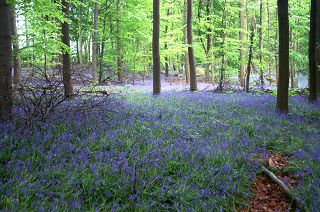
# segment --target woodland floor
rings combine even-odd
[[[271,170],[279,176],[306,204],[307,210],[317,211],[320,207],[320,104],[309,105],[305,96],[290,96],[290,114],[281,116],[275,112],[275,96],[258,92],[247,93],[232,91],[222,93],[214,92],[215,86],[210,84],[199,84],[199,92],[189,92],[186,85],[172,81],[162,83],[162,94],[156,97],[151,95],[152,83],[149,81],[135,85],[123,85],[82,88],[97,91],[107,90],[111,94],[108,100],[93,110],[67,110],[63,113],[58,109],[46,122],[37,122],[31,128],[25,125],[20,117],[24,114],[17,109],[14,123],[0,123],[0,209],[17,210],[25,209],[44,210],[131,210],[142,211],[154,209],[167,210],[188,210],[247,211],[279,211],[294,210],[294,205],[262,172],[256,158],[271,159]],[[76,98],[62,104],[60,108],[72,108],[79,103]]]

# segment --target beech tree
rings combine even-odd
[[[315,28],[316,35],[315,42],[316,40],[316,45],[315,49],[316,53],[315,52],[316,60],[316,95],[320,96],[320,4],[319,0],[317,1],[316,2],[316,30]]]
[[[0,0],[0,120],[6,119],[10,117],[12,109],[12,82],[11,69],[12,51],[11,46],[12,42],[10,12],[10,8],[8,3],[4,0]]]
[[[187,0],[184,0],[184,4],[183,19],[184,26],[183,30],[183,34],[184,44],[186,48],[185,47],[184,54],[184,64],[186,79],[186,83],[189,84],[190,82],[190,69],[189,60],[188,49],[187,44],[188,46],[187,35],[187,19],[188,7]]]
[[[71,59],[69,51],[65,49],[63,52],[63,71],[62,69],[63,75],[63,81],[65,93],[65,96],[68,97],[72,96],[74,93],[71,76]],[[62,22],[62,41],[66,46],[70,48],[70,32],[69,25],[67,21]],[[62,0],[62,9],[65,16],[68,17],[69,15],[69,2],[66,0]]]
[[[95,82],[95,84],[98,80],[97,71],[97,62],[98,38],[98,19],[99,7],[97,2],[94,2],[93,19],[93,28],[92,45],[92,70],[93,82]]]
[[[316,87],[316,59],[315,55],[316,49],[316,10],[317,0],[311,0],[310,17],[310,24],[309,43],[309,91],[309,101],[312,102],[316,102],[317,100]]]
[[[153,94],[156,95],[160,94],[161,90],[160,73],[160,54],[159,44],[160,24],[160,0],[153,0],[153,40],[152,44],[153,62]]]
[[[288,5],[288,0],[278,0],[277,4],[278,6],[279,31],[279,76],[277,92],[277,103],[276,107],[278,112],[283,113],[288,113],[288,99],[289,77],[289,28]]]
[[[251,21],[251,29],[250,40],[249,53],[248,60],[247,71],[246,75],[245,88],[246,92],[249,92],[250,86],[250,79],[251,69],[253,54],[253,48],[254,40],[255,30],[254,32],[255,26],[255,17],[253,14]]]
[[[239,79],[240,85],[241,87],[245,87],[245,78],[244,80],[245,74],[244,56],[244,49],[243,51],[244,45],[244,31],[243,33],[244,27],[244,0],[240,0],[240,10],[239,14],[240,24],[239,39],[240,43],[239,62],[240,66],[239,75]]]
[[[189,59],[190,73],[190,90],[192,91],[196,91],[197,89],[197,79],[195,67],[194,53],[192,44],[193,44],[192,25],[192,16],[193,0],[188,0],[187,3],[188,3],[187,16],[187,32],[188,50]]]
[[[14,5],[11,8],[11,13],[12,21],[11,19],[12,27],[13,45],[13,51],[14,75],[14,81],[13,79],[14,84],[19,84],[21,80],[21,67],[19,53],[19,39],[17,31],[16,9]]]

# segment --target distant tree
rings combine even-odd
[[[264,76],[263,67],[263,55],[262,51],[263,47],[263,21],[262,23],[263,15],[263,2],[264,1],[260,0],[260,8],[259,23],[260,27],[259,28],[259,62],[260,78],[260,82],[261,86],[264,86],[264,79],[263,74]]]
[[[184,51],[184,63],[186,79],[186,83],[189,84],[190,80],[190,69],[189,60],[188,49],[187,47]],[[184,26],[183,30],[184,36],[184,44],[186,47],[188,42],[187,39],[187,10],[188,12],[187,4],[187,0],[184,0],[184,12],[183,16]]]
[[[165,76],[168,77],[169,75],[169,59],[167,55],[165,57]],[[165,36],[168,37],[168,24],[166,24],[165,27]],[[169,42],[165,41],[164,48],[166,50],[168,50],[168,43]],[[169,16],[170,15],[170,11],[171,10],[167,9],[167,14],[165,15]],[[167,37],[166,39],[168,39]]]
[[[254,40],[255,30],[254,32],[255,26],[255,15],[252,16],[251,25],[251,31],[250,40],[249,53],[247,69],[245,85],[245,91],[248,92],[249,92],[250,86],[250,79],[251,69],[253,54],[253,50]]]
[[[6,0],[0,0],[0,120],[8,119],[11,115],[12,107],[12,82],[11,69],[12,51],[11,46],[12,42],[11,27],[10,12],[10,8]]]
[[[160,0],[153,0],[153,40],[152,44],[153,60],[153,94],[156,95],[160,94],[161,90],[160,73],[160,54],[159,44],[160,24]]]
[[[244,87],[245,85],[244,74],[245,76],[245,66],[243,61],[244,59],[244,49],[243,51],[244,45],[244,31],[243,33],[244,27],[244,0],[240,0],[240,10],[239,14],[240,24],[239,38],[240,44],[240,52],[239,56],[240,64],[239,79],[241,87]]]
[[[279,113],[288,113],[288,98],[289,76],[289,28],[288,5],[288,0],[277,0],[278,9],[279,29],[279,77],[277,91],[277,103],[276,108]]]
[[[315,102],[317,101],[316,88],[316,60],[315,56],[316,48],[316,10],[317,0],[311,0],[310,17],[310,24],[309,43],[309,90],[310,88],[309,95],[309,101],[311,102]]]
[[[97,70],[97,65],[98,41],[98,20],[99,6],[97,2],[94,2],[93,19],[93,28],[92,45],[92,70],[93,82],[97,82],[98,81]]]
[[[123,66],[122,46],[121,41],[121,34],[120,25],[121,21],[120,12],[121,6],[120,8],[121,2],[121,0],[117,0],[116,5],[117,18],[116,21],[116,39],[117,63],[117,70],[118,80],[119,82],[123,82],[124,79],[123,78],[122,70]]]
[[[187,18],[187,31],[188,49],[189,58],[190,72],[190,90],[192,91],[196,91],[197,89],[197,79],[195,67],[194,53],[192,44],[193,44],[192,26],[192,22],[193,0],[188,0],[187,3],[188,3]]]
[[[225,49],[226,45],[226,34],[227,28],[226,30],[227,22],[227,0],[224,0],[224,4],[222,12],[221,25],[221,38],[222,36],[221,43],[221,66],[220,70],[219,89],[221,93],[223,90],[223,86],[226,74],[225,70],[226,68],[226,53]]]
[[[13,53],[14,71],[14,81],[13,79],[14,84],[19,84],[21,80],[21,67],[19,53],[19,39],[17,31],[16,9],[14,5],[11,8],[11,13],[12,21],[11,19],[12,27],[13,45]]]
[[[81,4],[77,7],[79,7],[78,26],[78,37],[77,41],[78,45],[77,44],[78,50],[78,62],[79,64],[83,64],[83,40],[82,23],[82,11],[83,9]],[[81,0],[80,1],[81,3]]]
[[[64,50],[63,53],[63,71],[62,69],[63,75],[63,81],[65,93],[65,96],[68,97],[72,96],[74,93],[74,91],[71,76],[71,59],[70,55],[69,50]],[[70,32],[69,25],[67,21],[66,21],[62,23],[62,41],[66,46],[70,48]],[[62,9],[65,16],[68,17],[69,15],[69,2],[66,0],[62,0]]]

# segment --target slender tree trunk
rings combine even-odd
[[[156,95],[160,94],[161,90],[160,73],[160,51],[159,44],[160,24],[160,0],[153,0],[153,40],[152,44],[153,56],[153,94]]]
[[[267,19],[268,27],[268,48],[270,51],[270,15],[269,4],[269,0],[267,0],[267,15],[268,21]],[[268,56],[268,73],[270,80],[271,78],[271,58],[272,57]]]
[[[101,49],[99,57],[99,82],[103,81],[102,80],[103,72],[103,60],[105,48],[106,40],[106,30],[107,16],[108,8],[111,7],[107,5],[108,1],[108,0],[105,1],[106,6],[103,21],[103,25],[102,38]]]
[[[189,84],[190,80],[190,68],[189,61],[188,48],[185,49],[184,54],[184,63],[186,78],[186,83]],[[184,44],[186,48],[188,41],[187,43],[187,0],[184,0],[184,31]]]
[[[294,87],[294,60],[290,60],[290,70],[289,68],[290,75],[289,73],[290,77],[290,86],[292,90]],[[289,31],[289,43],[290,48],[294,50],[294,42],[293,31],[291,28]]]
[[[167,55],[168,45],[167,41],[165,41],[164,48],[166,52],[165,61],[165,77],[168,77],[169,75],[169,59]],[[166,23],[165,30],[165,34],[167,40],[169,38],[167,38],[168,36],[168,26]],[[167,17],[168,17],[170,13],[169,14],[169,9],[167,9]]]
[[[279,52],[275,52],[275,61],[276,77],[276,81],[278,84],[279,78],[279,58],[278,60]],[[275,49],[277,45],[277,41],[279,40],[279,34],[277,29],[276,31],[274,43],[274,47]],[[277,8],[276,14],[278,17],[278,10]]]
[[[279,29],[279,76],[277,94],[277,103],[276,107],[278,112],[281,113],[288,113],[288,98],[289,76],[289,29],[288,6],[288,0],[278,0],[278,7]]]
[[[316,74],[316,93],[319,97],[320,95],[320,4],[319,0],[316,3],[316,31],[316,38],[315,36],[316,44],[316,50],[315,48],[316,54]]]
[[[262,23],[263,6],[263,2],[264,1],[260,0],[260,12],[259,25],[260,25],[259,32],[259,62],[260,78],[260,83],[263,88],[264,84],[264,81],[263,74],[264,76],[262,60],[263,58],[262,52],[263,48],[263,30],[262,26],[263,22]]]
[[[117,70],[118,80],[119,82],[123,82],[124,81],[122,73],[123,64],[122,57],[121,39],[120,30],[120,8],[121,0],[117,0],[117,18],[116,22],[117,38]]]
[[[255,24],[255,17],[253,14],[251,22],[251,26],[252,24],[251,29],[250,41],[249,54],[247,69],[246,78],[246,84],[245,82],[246,86],[246,92],[249,92],[250,86],[250,79],[251,69],[253,53],[254,36],[255,32],[254,34]]]
[[[315,58],[316,46],[316,10],[317,0],[311,0],[310,20],[310,24],[309,43],[309,90],[310,88],[309,97],[309,101],[311,102],[315,102],[317,101],[316,88],[316,62]]]
[[[226,10],[227,0],[225,0],[224,3],[223,11],[222,24],[221,22],[222,30],[221,29],[222,37],[222,44],[221,42],[222,50],[222,56],[221,63],[220,76],[219,85],[219,89],[222,93],[223,88],[223,84],[225,72],[225,45],[226,31],[225,33],[226,27]]]
[[[79,64],[83,64],[83,41],[82,24],[82,7],[83,6],[79,5],[79,12],[78,27],[79,39],[78,37],[79,48],[78,59]]]
[[[11,46],[12,42],[10,12],[10,8],[6,1],[7,0],[0,0],[0,120],[5,120],[11,117],[12,107],[12,80],[11,69],[12,51]]]
[[[29,47],[29,36],[28,23],[28,19],[26,14],[25,13],[24,19],[25,35],[26,46]],[[31,61],[30,60],[29,54],[26,59],[27,61]],[[28,62],[27,67],[29,64]]]
[[[195,67],[194,53],[192,43],[193,43],[192,26],[192,16],[193,0],[187,0],[188,4],[187,11],[187,31],[188,49],[189,58],[190,72],[190,90],[192,91],[196,91],[197,89],[197,79]]]
[[[95,84],[98,80],[97,69],[97,62],[98,38],[98,19],[99,7],[97,2],[94,2],[93,27],[94,31],[93,33],[92,50],[92,71],[93,81]]]
[[[240,85],[241,87],[245,87],[245,82],[244,77],[245,73],[244,56],[244,50],[243,52],[244,44],[244,35],[243,30],[245,29],[244,26],[244,0],[240,0],[240,12],[239,16],[240,20],[240,30],[239,34],[240,46],[240,57],[239,55],[240,65],[239,79]]]
[[[14,81],[13,79],[14,84],[19,84],[21,81],[21,67],[19,53],[19,40],[17,32],[16,19],[16,11],[15,6],[12,6],[11,9],[12,21],[11,19],[12,27],[12,35],[14,40],[13,41],[13,53],[14,71]]]
[[[71,61],[70,54],[66,51],[64,51],[63,54],[63,81],[65,93],[65,96],[68,97],[72,96],[74,93],[71,76]],[[62,42],[68,47],[70,47],[70,30],[68,22],[63,22],[62,25]],[[69,2],[66,0],[62,0],[62,5],[63,9],[62,9],[65,16],[68,17],[69,15]]]
[[[206,52],[206,65],[205,69],[206,81],[209,82],[210,80],[210,73],[211,55],[213,54],[210,54],[212,39],[212,30],[211,26],[212,22],[210,11],[210,7],[211,3],[210,0],[206,0],[206,9],[207,23],[209,27],[207,27],[207,35]]]

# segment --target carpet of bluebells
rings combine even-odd
[[[299,184],[294,189],[305,201],[310,210],[318,211],[320,207],[320,104],[309,105],[305,97],[297,96],[290,98],[290,115],[280,115],[275,112],[275,97],[267,94],[251,93],[215,93],[207,91],[195,92],[165,90],[160,96],[154,97],[150,92],[136,89],[129,89],[125,87],[117,89],[122,95],[116,99],[114,104],[107,104],[105,110],[53,114],[47,122],[39,124],[30,130],[20,123],[18,116],[12,124],[0,124],[0,210],[20,210],[20,209],[45,211],[52,210],[149,210],[153,209],[166,210],[199,210],[213,209],[225,211],[248,207],[248,200],[251,196],[251,184],[256,175],[262,172],[254,161],[259,153],[263,155],[267,152],[280,153],[289,156],[290,162],[287,172],[299,176]]]

